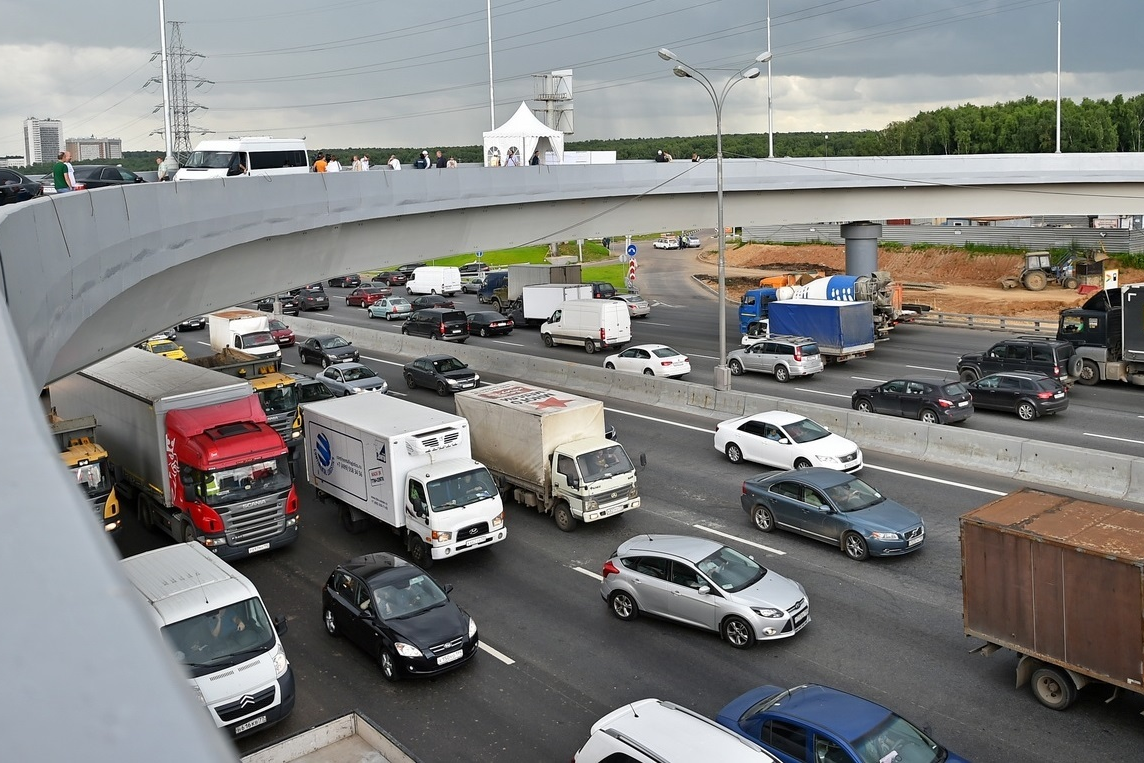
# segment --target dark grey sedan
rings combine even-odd
[[[388,383],[368,366],[354,362],[331,364],[314,377],[327,387],[333,395],[341,397],[367,392],[375,391],[384,394],[388,391]]]
[[[1067,388],[1058,380],[1041,373],[1012,371],[993,374],[965,385],[972,396],[974,407],[1014,413],[1025,422],[1043,415],[1055,414],[1068,408],[1069,403]]]
[[[876,387],[859,389],[852,394],[852,407],[861,412],[885,414],[917,419],[930,424],[945,424],[963,421],[972,415],[974,401],[963,383],[956,381],[952,382],[938,379],[914,378],[892,380]]]
[[[333,364],[360,360],[360,353],[349,341],[340,336],[331,334],[313,336],[297,344],[301,365],[313,362],[325,367]]]
[[[442,396],[477,387],[480,380],[479,375],[458,359],[450,355],[436,354],[416,359],[403,367],[403,375],[407,385],[411,389],[419,386],[436,390],[438,395]]]
[[[77,183],[81,184],[87,189],[94,189],[98,188],[137,184],[146,182],[143,178],[135,173],[118,166],[106,165],[78,165],[74,166],[74,176]]]
[[[743,482],[740,504],[757,529],[763,532],[785,529],[837,546],[850,558],[859,561],[871,556],[889,556],[905,554],[921,548],[925,538],[924,522],[917,513],[883,496],[875,489],[857,477],[829,468],[816,467],[799,470],[758,475]]]

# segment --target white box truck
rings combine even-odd
[[[164,547],[121,560],[121,570],[138,593],[150,617],[177,661],[182,665],[193,688],[217,726],[237,738],[287,718],[295,704],[295,679],[278,634],[287,630],[284,617],[271,621],[254,583],[196,541]]]
[[[338,499],[343,527],[352,532],[363,531],[369,516],[404,534],[406,546],[414,562],[426,568],[435,561],[503,541],[507,535],[501,498],[489,469],[472,458],[469,425],[465,418],[384,395],[359,395],[316,402],[303,407],[307,478],[323,501],[327,496]]]
[[[572,284],[552,283],[550,284],[535,284],[522,287],[522,306],[521,311],[524,323],[528,325],[538,325],[547,321],[563,302],[573,300],[593,300],[593,292],[591,284]]]
[[[510,494],[518,502],[553,515],[558,527],[566,532],[574,530],[578,521],[592,522],[640,507],[635,468],[621,444],[606,438],[603,403],[563,392],[539,388],[515,380],[455,394],[456,411],[468,420],[473,439],[473,454],[492,471],[503,494]]]
[[[270,332],[268,316],[263,312],[237,308],[233,308],[208,314],[208,326],[211,346],[213,351],[219,353],[230,347],[261,358],[281,358],[281,353],[278,343]]]

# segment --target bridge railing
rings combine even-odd
[[[918,324],[971,329],[1010,331],[1021,333],[1046,333],[1055,335],[1057,328],[1057,319],[1040,319],[1009,316],[991,316],[929,311],[918,315],[913,322]]]

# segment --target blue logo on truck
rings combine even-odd
[[[315,459],[319,472],[324,476],[329,476],[333,470],[333,464],[332,449],[329,440],[323,432],[317,436],[314,448],[314,453]]]

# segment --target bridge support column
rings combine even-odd
[[[882,225],[865,221],[860,221],[842,225],[840,230],[845,242],[846,274],[854,276],[867,275],[878,270],[878,255],[877,244],[882,232]]]

